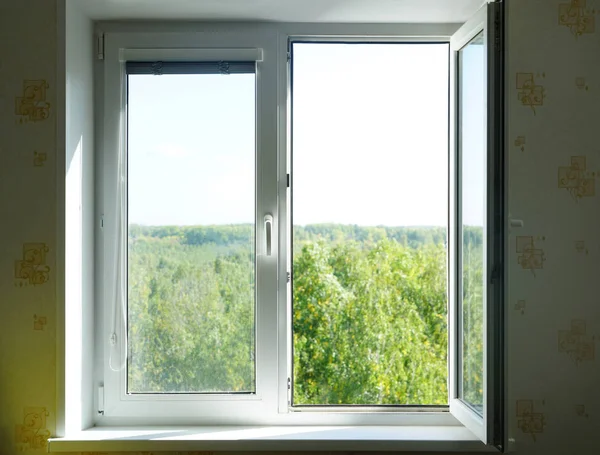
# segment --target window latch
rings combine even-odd
[[[98,388],[98,414],[100,415],[104,415],[104,387],[105,386],[101,385]]]
[[[265,243],[265,256],[271,256],[272,244],[272,238],[273,216],[270,214],[266,214],[264,218]]]

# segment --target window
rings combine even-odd
[[[293,256],[292,270],[293,336],[293,402],[294,406],[321,405],[401,405],[440,409],[448,403],[446,245],[448,214],[448,43],[341,43],[296,41],[292,43],[292,154],[291,205]]]
[[[450,202],[449,269],[451,308],[449,322],[456,332],[450,335],[450,411],[484,441],[497,447],[504,447],[498,429],[506,419],[502,402],[504,369],[503,308],[504,265],[504,160],[502,152],[502,120],[501,32],[499,28],[501,10],[493,3],[481,10],[451,38],[451,118]]]
[[[459,165],[461,176],[459,185],[460,207],[459,214],[461,221],[459,226],[460,252],[460,286],[462,299],[460,316],[462,329],[461,342],[462,349],[460,375],[461,394],[470,405],[480,413],[482,409],[483,399],[483,313],[485,281],[484,254],[486,236],[482,235],[485,227],[486,190],[485,181],[486,158],[485,153],[485,75],[483,37],[481,32],[459,51],[459,91],[459,119],[461,127],[459,157]]]
[[[100,209],[104,220],[99,247],[97,298],[105,336],[97,350],[98,425],[169,423],[271,425],[453,425],[457,419],[486,443],[503,446],[502,370],[503,202],[499,61],[500,7],[488,5],[452,36],[401,36],[384,27],[267,24],[256,27],[219,25],[206,34],[106,33],[102,80],[104,113]]]
[[[255,389],[254,195],[255,191],[255,62],[207,62],[203,64],[162,63],[160,69],[145,62],[130,62],[126,65],[128,94],[127,201],[128,218],[127,285],[127,392],[131,394],[152,393],[253,393]]]

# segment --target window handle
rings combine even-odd
[[[272,238],[273,216],[270,214],[266,214],[264,218],[264,223],[265,245],[265,256],[271,256],[272,246]]]

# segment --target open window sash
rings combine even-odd
[[[449,400],[451,413],[485,443],[505,451],[505,428],[504,389],[505,385],[504,312],[504,180],[502,92],[503,84],[502,53],[502,3],[490,3],[485,5],[451,37],[450,58],[450,189],[449,256],[453,262],[449,268],[449,309],[451,329],[449,357]]]

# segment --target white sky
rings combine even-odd
[[[446,226],[447,212],[448,45],[442,44],[305,44],[294,45],[294,140],[293,144],[294,224],[329,223],[400,226],[419,225]],[[148,225],[187,225],[249,223],[254,221],[254,200],[255,84],[254,75],[165,75],[159,76],[129,76],[129,222]],[[471,181],[464,186],[474,197],[465,201],[464,223],[481,225],[483,209],[477,176],[483,165],[479,154],[483,140],[483,127],[478,135],[484,105],[473,95],[468,96],[465,121],[476,128],[464,145],[472,171],[465,173]],[[476,94],[483,80],[482,65],[473,65],[464,81]],[[469,58],[481,58],[482,52],[472,51]]]
[[[462,111],[462,169],[462,181],[463,187],[462,198],[463,224],[474,226],[484,226],[485,202],[486,198],[485,187],[485,157],[483,153],[486,138],[485,115],[485,104],[481,100],[485,98],[484,56],[482,40],[476,38],[472,43],[463,49],[460,56],[460,64],[464,70],[461,74],[460,86],[461,98],[461,104],[466,107]]]

